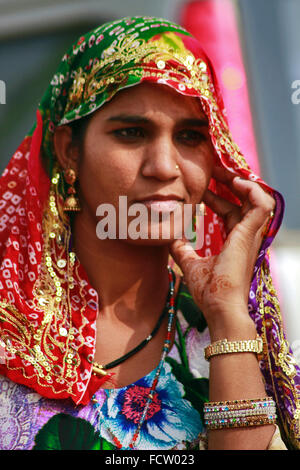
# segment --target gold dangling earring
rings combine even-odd
[[[70,186],[67,192],[68,192],[69,196],[65,199],[64,206],[64,211],[67,212],[77,212],[81,210],[81,209],[78,198],[76,196],[76,191],[74,187],[77,177],[75,170],[74,170],[70,168],[64,171],[64,178],[67,184],[71,185]]]

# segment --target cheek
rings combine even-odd
[[[208,187],[210,180],[212,175],[213,163],[212,159],[203,159],[201,164],[198,163],[191,165],[186,173],[186,186],[191,199],[191,203],[197,203],[201,202],[204,193]]]
[[[88,204],[96,207],[102,203],[109,203],[116,204],[120,195],[126,195],[134,183],[136,175],[136,169],[131,165],[127,163],[126,165],[122,164],[122,159],[115,155],[108,152],[94,153],[96,152],[86,152],[82,159],[79,171],[79,181],[82,197],[86,200]]]

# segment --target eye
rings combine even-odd
[[[203,132],[191,129],[185,129],[178,132],[176,139],[180,142],[180,143],[191,146],[197,146],[202,142],[207,140],[207,135]]]
[[[140,127],[126,127],[128,128],[123,128],[114,130],[113,133],[116,137],[121,139],[128,140],[135,140],[144,137],[145,135],[144,129]]]

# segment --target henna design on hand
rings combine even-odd
[[[227,275],[219,275],[218,277],[217,275],[210,286],[209,291],[210,293],[215,294],[222,291],[230,289],[234,286],[232,284],[230,281],[230,277]]]

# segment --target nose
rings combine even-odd
[[[178,157],[178,151],[170,136],[161,136],[152,141],[145,150],[144,160],[143,162],[142,173],[144,177],[152,177],[162,181],[165,181],[179,177],[179,168],[177,163]]]

